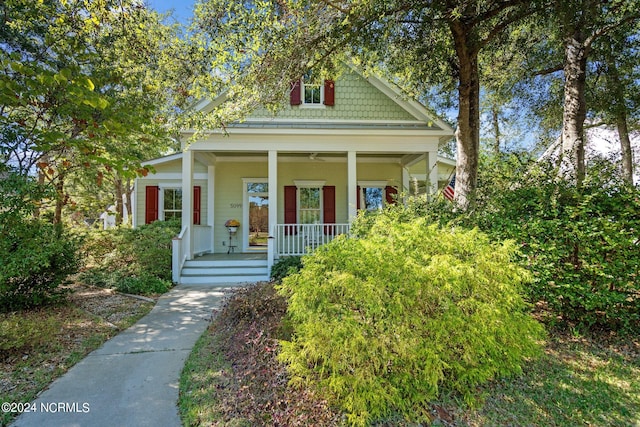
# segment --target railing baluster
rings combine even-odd
[[[276,257],[302,255],[307,252],[307,249],[312,250],[319,246],[330,242],[341,234],[349,234],[350,228],[349,224],[277,224],[275,233],[276,239],[275,245],[276,251]]]

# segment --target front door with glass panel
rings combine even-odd
[[[245,250],[252,251],[266,250],[267,246],[269,219],[269,211],[268,184],[266,179],[245,181],[245,193],[244,210],[245,222],[248,226],[243,228],[245,246]]]

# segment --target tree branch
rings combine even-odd
[[[470,25],[474,26],[479,23],[485,22],[490,19],[498,15],[503,11],[511,7],[515,6],[519,4],[523,4],[528,5],[528,2],[521,0],[508,0],[498,4],[496,4],[494,8],[490,9],[483,13],[479,14],[474,18],[470,20]]]
[[[350,14],[351,10],[350,8],[345,8],[338,4],[337,2],[329,0],[322,0],[322,3],[346,15]]]
[[[606,25],[601,28],[597,30],[590,36],[585,40],[584,45],[585,47],[589,48],[594,41],[598,38],[604,35],[610,31],[619,27],[626,23],[631,22],[635,20],[640,20],[640,13],[628,16],[617,22]]]
[[[511,2],[506,2],[510,5],[501,10],[505,10],[507,7],[511,7],[521,3],[526,5],[522,10],[515,9],[510,17],[508,12],[507,15],[501,22],[493,27],[489,33],[479,44],[479,49],[481,49],[491,42],[494,38],[498,36],[510,25],[519,20],[536,12],[537,10],[528,6],[528,3],[516,0]]]
[[[542,76],[547,75],[560,71],[564,68],[562,64],[557,64],[553,66],[546,69],[539,70],[532,73],[534,75]]]

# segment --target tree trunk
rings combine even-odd
[[[67,201],[64,192],[64,185],[65,175],[62,173],[60,173],[56,180],[55,187],[56,196],[55,205],[55,209],[53,221],[54,224],[62,224],[62,210]]]
[[[133,187],[131,184],[131,180],[127,178],[126,182],[125,191],[125,208],[127,212],[127,217],[130,222],[130,224],[133,224],[132,209],[132,197]]]
[[[622,172],[624,181],[633,186],[633,163],[630,138],[627,123],[627,108],[625,104],[625,98],[623,86],[620,80],[618,70],[615,59],[611,53],[607,52],[606,58],[607,64],[607,88],[609,92],[613,94],[614,100],[614,115],[621,146],[622,164]]]
[[[457,147],[457,158],[455,191],[454,202],[463,209],[468,208],[477,186],[477,178],[479,155],[480,92],[477,51],[473,46],[470,38],[471,34],[460,22],[452,22],[450,26],[452,33],[459,65],[458,97],[459,107],[457,128],[455,132]]]
[[[631,146],[627,122],[626,114],[624,110],[620,110],[617,115],[616,122],[621,145],[622,163],[622,168],[623,178],[628,184],[633,185],[633,166]]]
[[[585,149],[584,122],[586,118],[586,103],[585,94],[586,66],[588,49],[585,45],[583,35],[577,31],[565,40],[564,79],[564,101],[560,176],[579,186],[583,182],[585,175]]]
[[[500,139],[501,133],[500,135],[499,118],[499,112],[498,107],[495,101],[494,101],[491,106],[492,120],[494,135],[493,154],[497,157],[500,153]]]
[[[123,220],[123,184],[121,179],[116,175],[114,182],[115,186],[116,220],[116,225],[121,225]]]

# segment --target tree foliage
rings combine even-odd
[[[168,49],[176,38],[175,30],[162,24],[158,15],[147,10],[138,1],[88,1],[82,0],[48,1],[6,0],[0,6],[0,34],[3,41],[0,51],[0,159],[23,175],[38,173],[41,182],[55,188],[56,223],[61,221],[61,208],[70,201],[64,185],[71,176],[91,176],[96,183],[101,184],[105,175],[115,171],[122,176],[134,176],[142,160],[157,154],[171,143],[167,137],[168,125],[172,110],[184,98],[171,82],[175,76],[171,64]]]
[[[250,106],[257,101],[276,103],[282,100],[285,92],[283,88],[311,68],[334,69],[337,62],[346,58],[354,60],[365,68],[382,69],[404,86],[422,92],[434,85],[457,91],[458,106],[457,151],[458,160],[456,201],[464,207],[468,204],[467,196],[475,189],[479,154],[480,108],[479,54],[513,23],[532,13],[538,2],[488,0],[469,2],[447,1],[443,2],[376,1],[307,2],[301,1],[235,2],[231,7],[224,0],[206,0],[196,9],[197,25],[214,42],[221,46],[216,56],[216,64],[226,64],[221,68],[233,76],[231,96],[237,96],[232,104],[236,108],[240,105]]]
[[[41,305],[60,299],[65,294],[59,287],[68,274],[74,273],[78,266],[77,242],[64,232],[60,226],[55,226],[43,219],[34,218],[33,213],[39,198],[44,196],[42,189],[33,179],[0,168],[0,233],[0,311],[8,311]]]
[[[629,23],[622,25],[594,42],[593,67],[587,81],[588,86],[587,99],[588,105],[593,112],[593,122],[616,127],[620,143],[623,176],[628,184],[633,184],[633,176],[634,168],[630,134],[633,127],[640,127],[640,52],[637,48],[637,42],[640,35],[640,22],[636,22],[635,26]]]
[[[42,303],[58,294],[61,281],[77,267],[76,245],[62,228],[63,207],[74,209],[82,189],[93,186],[95,197],[109,180],[122,183],[148,171],[139,167],[142,160],[157,155],[172,143],[169,137],[173,115],[190,100],[190,95],[179,90],[174,83],[185,84],[192,68],[179,68],[181,42],[177,38],[176,29],[162,24],[160,15],[148,10],[137,0],[44,0],[7,0],[0,3],[0,152],[0,201],[0,283],[3,309]]]
[[[476,197],[476,205],[466,213],[455,212],[445,199],[431,203],[414,200],[406,210],[412,215],[424,216],[442,224],[479,228],[495,239],[512,239],[520,244],[520,264],[533,274],[533,282],[526,287],[528,300],[535,303],[541,302],[558,319],[564,323],[627,332],[635,332],[640,325],[640,257],[638,231],[640,227],[640,193],[638,189],[625,183],[619,170],[609,159],[601,159],[587,168],[587,176],[581,187],[562,180],[558,180],[554,169],[543,165],[536,166],[522,156],[514,156],[506,160],[484,161],[480,176],[482,184]]]
[[[533,108],[534,119],[543,124],[543,128],[560,137],[559,174],[565,179],[581,183],[585,174],[585,121],[615,125],[622,129],[621,140],[625,143],[627,119],[637,90],[637,63],[633,59],[637,54],[638,23],[640,19],[640,10],[636,2],[624,0],[604,3],[590,0],[552,2],[548,7],[552,12],[543,11],[522,22],[515,31],[503,34],[509,46],[501,55],[510,58],[505,67],[494,74],[493,82],[498,86],[501,93],[509,97],[509,90]],[[629,180],[630,161],[626,161],[627,180]],[[622,152],[630,152],[628,143],[622,146]]]

